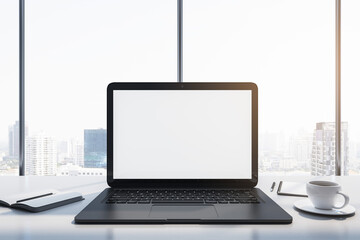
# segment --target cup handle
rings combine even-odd
[[[349,202],[349,196],[341,192],[336,193],[340,195],[342,195],[344,197],[344,201],[345,200],[343,205],[339,206],[340,207],[333,206],[333,208],[338,209],[340,209],[346,206]]]

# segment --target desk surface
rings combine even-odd
[[[275,192],[269,192],[273,180],[278,184],[280,180],[297,181],[307,181],[315,178],[297,177],[261,177],[258,186],[290,214],[293,218],[293,223],[289,225],[75,225],[73,220],[75,215],[79,212],[107,186],[106,182],[104,177],[42,177],[30,176],[28,177],[0,177],[0,196],[26,191],[34,191],[46,188],[53,188],[65,191],[77,191],[82,193],[85,198],[84,201],[79,202],[40,213],[28,213],[16,210],[0,207],[0,239],[111,239],[217,239],[277,239],[302,239],[360,239],[360,193],[358,189],[360,182],[360,176],[336,177],[324,177],[320,178],[339,182],[342,186],[344,192],[349,194],[351,203],[357,210],[356,215],[348,218],[337,218],[318,216],[300,212],[293,208],[293,203],[301,198],[297,197],[279,196]]]

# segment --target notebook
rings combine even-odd
[[[278,195],[292,196],[303,197],[307,197],[306,188],[306,184],[302,182],[281,181],[280,181],[279,186],[277,192]]]
[[[35,192],[31,192],[13,195],[0,197],[0,205],[7,207],[14,208],[31,212],[39,212],[43,211],[75,202],[79,201],[84,199],[80,193],[76,192],[60,192],[56,190],[51,189],[44,190]]]

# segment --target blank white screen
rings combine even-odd
[[[114,90],[114,135],[113,139],[114,179],[251,179],[251,90],[131,90]]]

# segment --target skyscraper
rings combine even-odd
[[[8,131],[8,146],[9,150],[8,154],[8,158],[13,159],[19,160],[19,121],[16,121],[14,125],[9,126]],[[26,125],[25,130],[25,137],[27,137],[28,130]]]
[[[314,132],[313,139],[312,151],[311,162],[311,175],[316,176],[327,176],[335,174],[335,123],[331,122],[322,122],[316,124],[316,128]],[[348,126],[347,122],[343,122],[341,126],[341,149],[342,175],[348,175]]]
[[[75,142],[73,146],[74,147],[73,151],[75,162],[74,164],[81,167],[84,167],[84,144],[79,142]]]
[[[53,138],[46,136],[43,134],[40,134],[26,138],[25,146],[26,160],[25,162],[26,166],[26,174],[28,175],[51,176],[56,175],[57,165],[57,149],[56,142]]]
[[[84,167],[84,147],[83,143],[75,139],[69,139],[71,140],[62,141],[58,141],[57,148],[57,159],[58,165],[61,165],[72,164],[76,166]]]
[[[106,167],[106,130],[104,129],[85,129],[84,132],[84,167],[87,168],[102,168]]]
[[[312,133],[308,133],[303,130],[300,130],[297,134],[290,137],[289,142],[289,155],[293,157],[294,157],[296,164],[297,168],[302,170],[309,171],[310,166],[312,149],[313,135]]]

